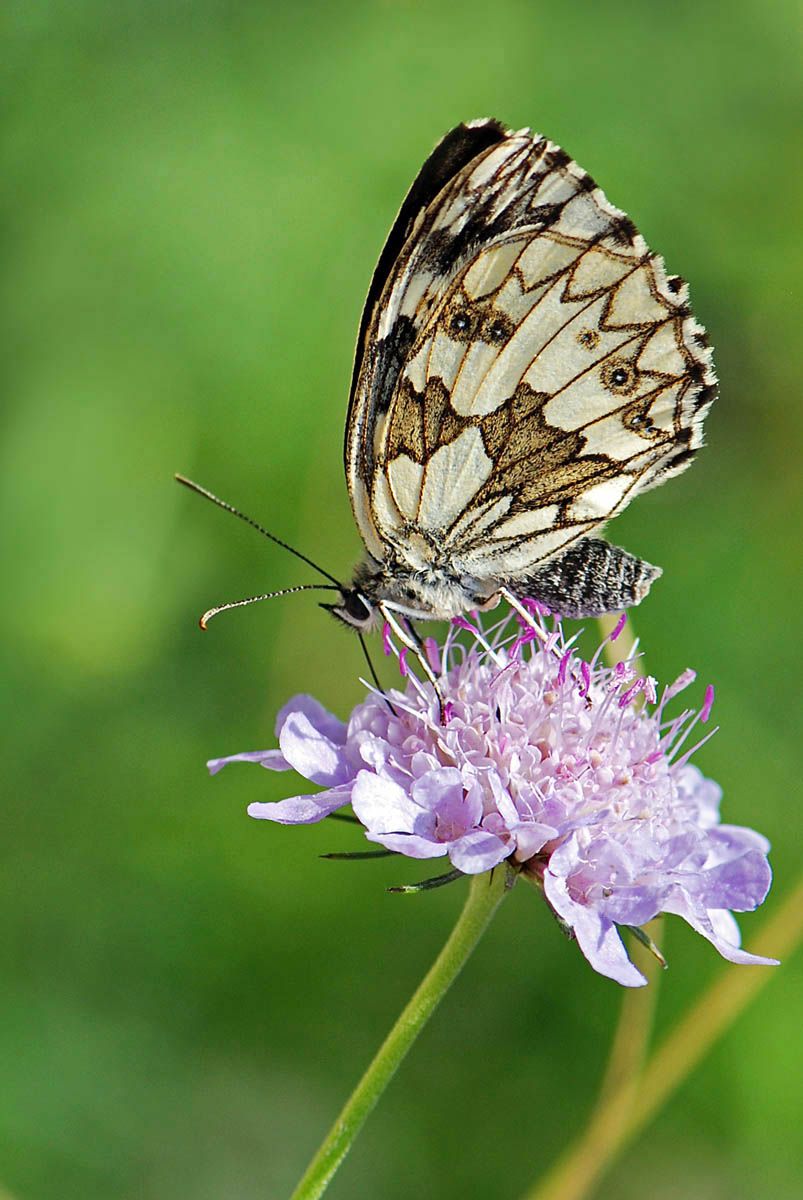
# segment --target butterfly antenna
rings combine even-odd
[[[200,627],[206,630],[209,621],[220,612],[235,608],[249,605],[260,601],[285,595],[305,590],[340,590],[339,585],[309,584],[295,586],[240,600],[216,606],[206,611],[199,620]]]
[[[205,488],[180,474],[176,473],[174,477],[180,483],[201,495],[254,528],[260,533],[304,562],[330,581],[335,588],[342,591],[342,585],[330,574],[306,556],[268,531],[251,518],[218,497]],[[245,600],[210,611],[213,615],[224,608],[254,602],[250,600]],[[254,597],[253,601],[268,597]],[[278,595],[284,593],[272,593],[269,595]],[[291,591],[300,589],[287,589]]]

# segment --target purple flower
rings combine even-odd
[[[769,842],[753,830],[719,823],[720,788],[688,761],[694,749],[683,749],[694,726],[708,720],[714,692],[707,690],[701,711],[666,716],[667,705],[696,677],[688,670],[658,698],[654,679],[639,677],[632,658],[611,667],[601,665],[601,645],[589,662],[581,659],[557,622],[529,604],[531,624],[508,618],[486,631],[462,618],[455,620],[441,648],[428,638],[425,649],[443,698],[443,719],[433,687],[413,674],[414,656],[401,657],[406,687],[383,695],[372,691],[343,724],[307,694],[295,697],[279,712],[275,726],[280,748],[211,760],[212,774],[231,761],[252,761],[272,770],[294,769],[324,790],[271,803],[251,803],[250,816],[291,824],[315,822],[350,803],[369,841],[418,860],[448,856],[454,868],[471,875],[504,863],[536,884],[596,970],[630,987],[646,982],[628,958],[617,927],[640,926],[662,912],[679,914],[733,963],[773,963],[742,951],[733,911],[755,910],[770,889]],[[386,630],[385,646],[399,654]],[[472,634],[468,645],[461,643],[461,630]]]

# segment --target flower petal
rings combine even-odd
[[[438,843],[427,838],[405,833],[377,833],[366,830],[366,840],[380,844],[388,849],[415,859],[425,859],[444,856],[447,852],[449,846],[445,843]]]
[[[275,723],[275,732],[278,739],[282,726],[291,714],[302,713],[309,719],[310,723],[322,735],[336,744],[344,745],[346,740],[347,725],[331,713],[313,696],[301,693],[291,698],[278,712]]]
[[[648,982],[630,960],[615,924],[593,909],[571,900],[565,880],[559,878],[547,870],[544,876],[544,890],[546,898],[558,914],[572,929],[582,952],[594,969],[625,986],[643,986]]]
[[[664,911],[674,913],[682,917],[688,924],[709,941],[726,960],[741,965],[779,965],[779,960],[751,954],[740,949],[739,943],[738,926],[736,932],[738,939],[735,943],[731,940],[733,925],[727,923],[727,932],[724,938],[720,932],[725,926],[718,909],[705,912],[697,910],[687,896],[678,889],[665,902]]]
[[[702,873],[699,889],[693,891],[707,908],[722,908],[738,911],[752,911],[763,902],[771,886],[772,874],[766,858],[760,851],[751,851],[729,862],[724,862]]]
[[[351,785],[327,789],[315,794],[287,798],[277,802],[254,802],[249,805],[247,811],[249,816],[260,819],[265,819],[284,824],[305,824],[317,822],[350,802]]]
[[[541,850],[547,842],[556,836],[557,830],[552,826],[534,821],[522,821],[510,826],[510,832],[514,835],[516,846],[515,858],[518,862],[524,862],[531,858]]]
[[[291,764],[284,757],[280,750],[273,749],[264,751],[244,752],[207,761],[206,765],[213,776],[229,763],[240,761],[257,763],[265,768],[277,771],[292,770]]]
[[[410,793],[415,802],[423,809],[456,815],[455,806],[462,810],[464,800],[463,781],[460,773],[455,767],[440,767],[429,771],[415,779],[410,786]]]
[[[344,750],[344,742],[334,740],[324,731],[331,724],[323,719],[318,726],[309,712],[296,709],[287,715],[279,732],[279,741],[282,754],[288,763],[300,774],[312,782],[325,786],[335,786],[345,782],[353,777],[354,772],[347,760]],[[325,711],[321,707],[321,712],[328,717]]]
[[[423,811],[410,797],[401,785],[391,780],[380,777],[364,769],[358,773],[352,787],[351,800],[355,814],[370,833],[413,833]]]
[[[510,846],[495,835],[480,829],[475,829],[451,843],[449,850],[449,856],[453,866],[467,874],[480,874],[500,864],[510,853]]]

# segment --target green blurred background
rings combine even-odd
[[[311,579],[306,568],[172,482],[175,469],[192,475],[340,574],[360,551],[342,480],[341,441],[353,342],[370,273],[399,201],[434,141],[457,121],[489,114],[548,133],[587,167],[691,286],[696,310],[715,343],[723,394],[709,421],[709,446],[690,473],[642,499],[616,523],[615,539],[666,568],[637,621],[651,670],[665,680],[691,664],[716,685],[722,730],[697,761],[725,787],[724,819],[757,827],[772,839],[776,905],[799,870],[800,323],[799,16],[793,0],[655,4],[575,2],[185,3],[28,0],[3,6],[3,390],[2,423],[4,900],[2,922],[0,1179],[19,1200],[284,1198],[389,1025],[440,946],[463,900],[462,884],[425,897],[389,896],[384,887],[427,874],[410,862],[331,863],[316,855],[356,845],[346,825],[285,829],[246,818],[247,802],[286,795],[294,780],[243,766],[208,779],[205,758],[273,744],[273,713],[290,694],[308,689],[343,716],[361,695],[359,645],[303,595],[225,615],[202,637],[195,620],[209,604]],[[527,888],[506,903],[482,945],[396,1079],[330,1192],[332,1198],[517,1197],[584,1120],[605,1055],[621,991],[593,973]],[[800,964],[792,959],[599,1188],[600,1198],[800,1196]],[[723,965],[709,945],[671,921],[658,1022],[664,1029]],[[747,947],[763,917],[742,918]]]

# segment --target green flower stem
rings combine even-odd
[[[290,1200],[314,1200],[322,1195],[354,1141],[362,1125],[382,1094],[408,1050],[475,948],[509,885],[508,871],[504,866],[472,878],[466,902],[458,920],[441,952],[393,1027],[326,1137],[293,1194]]]

